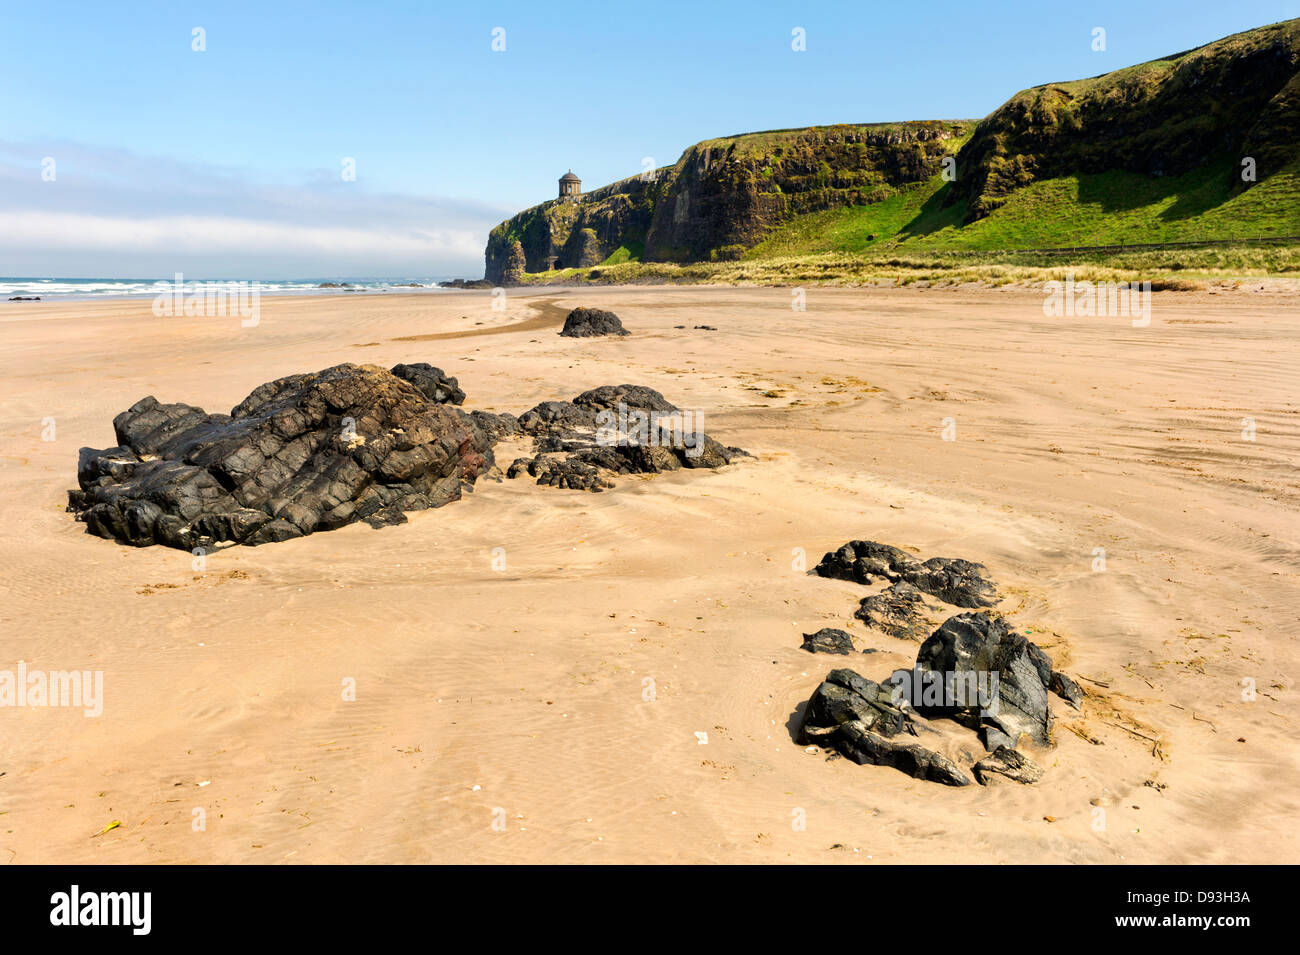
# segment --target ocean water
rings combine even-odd
[[[0,304],[16,296],[58,300],[133,297],[153,297],[162,292],[176,289],[174,277],[153,279],[0,277]],[[328,278],[309,280],[257,280],[246,285],[264,295],[283,294],[330,294],[398,292],[447,291],[437,287],[435,280],[426,278],[403,278],[385,279],[363,278]],[[228,285],[247,280],[227,279],[192,279],[187,277],[184,282],[187,291],[206,285]],[[334,283],[345,287],[320,288],[323,283]],[[413,282],[419,287],[408,287]]]

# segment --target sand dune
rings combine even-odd
[[[263,299],[257,328],[224,318],[154,318],[147,303],[14,303],[0,311],[3,419],[0,423],[0,667],[104,670],[104,715],[59,708],[0,708],[0,862],[1284,862],[1298,857],[1294,682],[1300,674],[1300,404],[1300,300],[1292,292],[1156,295],[1150,328],[1111,318],[1044,318],[1037,291],[809,290],[807,312],[792,312],[789,289],[627,287],[512,294],[502,314],[486,292]],[[359,524],[281,544],[216,552],[200,572],[180,550],[128,548],[90,536],[63,510],[80,446],[112,446],[111,417],[145,395],[226,411],[264,380],[344,362],[432,362],[458,377],[469,407],[515,412],[604,383],[643,382],[703,416],[709,433],[756,456],[721,471],[627,478],[603,495],[484,480],[466,499],[380,531]],[[912,661],[917,645],[872,632],[851,617],[863,588],[809,575],[820,555],[855,537],[986,563],[1006,596],[1000,607],[1090,693],[1081,717],[1063,705],[1042,783],[954,789],[803,750],[790,737],[795,713],[837,658],[801,652],[800,634],[833,625],[878,651],[847,663],[875,680]],[[558,338],[565,310],[582,303],[615,310],[633,335],[617,340]],[[1242,679],[1254,679],[1259,698],[1242,702]],[[1245,417],[1256,421],[1257,441],[1241,439]],[[1106,570],[1093,572],[1094,548],[1105,548]]]

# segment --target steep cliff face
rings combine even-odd
[[[599,264],[622,246],[640,250],[650,223],[659,189],[655,182],[634,177],[582,195],[576,200],[556,199],[528,209],[500,224],[491,231],[486,250],[485,278],[497,284],[506,281],[508,260],[512,244],[517,241],[521,245],[528,272],[539,272],[554,268],[583,267]]]
[[[661,201],[657,204],[645,244],[644,260],[686,262],[737,256],[794,216],[842,206],[871,204],[890,197],[902,186],[927,180],[940,170],[941,161],[971,129],[974,123],[958,121],[927,121],[889,124],[849,125],[760,133],[703,142],[690,148],[663,177]]]
[[[1295,160],[1300,143],[1300,19],[1237,34],[1187,52],[1084,80],[1050,84],[1022,91],[981,122],[957,158],[958,176],[945,204],[965,203],[967,223],[987,216],[1015,190],[1038,180],[1064,175],[1122,170],[1157,176],[1178,175],[1230,156],[1235,160],[1231,173],[1238,191],[1251,185],[1240,178],[1240,159],[1254,158],[1259,181]]]
[[[529,272],[600,264],[620,249],[649,261],[691,261],[735,257],[795,215],[841,206],[878,202],[909,184],[924,181],[939,171],[941,162],[974,127],[973,121],[929,121],[890,124],[848,125],[757,133],[703,142],[688,149],[674,166],[658,170],[652,176],[630,178],[581,196],[577,201],[555,199],[520,213],[491,230],[485,255],[487,280],[503,282],[511,243],[521,243]]]

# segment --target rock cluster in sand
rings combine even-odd
[[[913,671],[898,671],[880,685],[846,669],[832,671],[807,702],[797,741],[825,746],[857,762],[893,766],[919,778],[961,786],[971,782],[966,772],[950,760],[902,736],[917,735],[918,719],[948,718],[975,731],[988,755],[974,764],[974,777],[983,785],[994,775],[1030,784],[1040,778],[1043,770],[1016,747],[1026,744],[1042,747],[1051,745],[1052,714],[1048,694],[1056,693],[1078,709],[1084,693],[1070,677],[1054,669],[1050,658],[1040,647],[1012,629],[1005,619],[982,610],[950,616],[921,643]],[[892,636],[911,640],[928,623],[923,592],[955,606],[992,606],[998,592],[984,565],[960,559],[932,558],[922,563],[898,548],[872,541],[853,541],[824,557],[815,570],[819,575],[868,583],[880,580],[892,581],[885,590],[862,600],[856,616]],[[843,631],[826,629],[805,637],[804,649],[848,654],[854,650],[851,637]],[[988,691],[982,700],[951,693],[956,685]]]
[[[720,466],[739,453],[700,433],[685,433],[645,416],[654,427],[627,428],[628,411],[676,413],[675,407],[654,390],[636,385],[604,386],[581,394],[572,402],[544,402],[522,416],[459,409],[466,396],[455,378],[424,362],[385,368],[344,363],[316,373],[293,375],[263,384],[226,415],[183,404],[164,404],[148,396],[113,419],[118,446],[103,450],[82,448],[78,471],[79,489],[69,491],[69,507],[93,534],[138,546],[161,544],[186,549],[283,541],[363,520],[375,526],[405,522],[405,512],[446,505],[494,467],[493,444],[521,430],[535,438],[538,454],[511,467],[511,476],[527,471],[542,484],[597,490],[611,485],[609,475]],[[601,430],[602,415],[609,415],[611,427]]]
[[[681,411],[652,388],[626,384],[596,388],[578,395],[571,401],[544,401],[518,418],[520,432],[533,436],[534,456],[517,458],[508,469],[508,477],[532,476],[538,484],[597,492],[612,486],[612,477],[621,474],[651,474],[682,469],[717,468],[731,463],[736,457],[747,455],[742,449],[724,446],[697,428],[699,418]]]

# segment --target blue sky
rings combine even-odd
[[[1300,14],[1300,0],[1069,3],[723,2],[588,3],[270,2],[256,3],[6,3],[0,41],[0,191],[0,275],[155,277],[182,270],[195,277],[480,276],[485,232],[505,215],[554,195],[556,178],[571,166],[589,189],[639,171],[646,156],[666,165],[697,140],[740,132],[841,122],[982,117],[1020,88],[1105,72]],[[1096,26],[1107,29],[1105,53],[1090,49]],[[806,31],[806,52],[791,50],[793,28]],[[505,29],[505,51],[491,50],[495,27]],[[344,158],[355,159],[356,181],[341,177]],[[206,51],[193,51],[193,29],[203,28]],[[53,182],[40,177],[45,157],[55,159]]]

